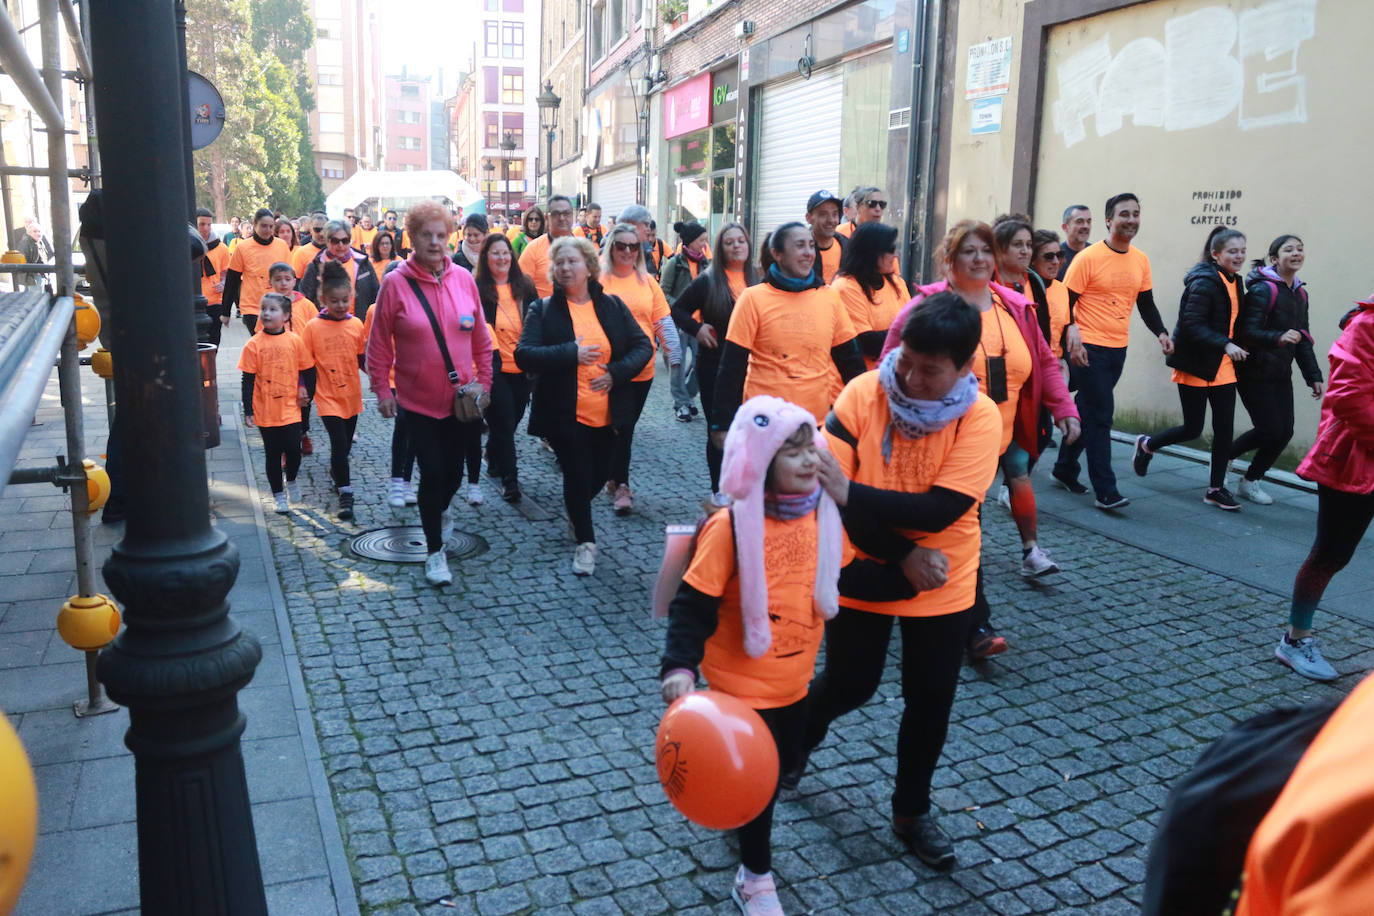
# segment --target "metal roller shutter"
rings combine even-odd
[[[637,169],[633,166],[628,166],[591,177],[591,201],[602,206],[603,222],[608,221],[622,210],[635,203]]]
[[[818,189],[827,189],[839,196],[843,192],[838,188],[841,154],[842,71],[839,66],[814,73],[809,80],[798,79],[780,86],[764,88],[758,127],[758,163],[753,212],[756,240],[786,221],[804,219],[807,198]]]

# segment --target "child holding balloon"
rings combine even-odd
[[[698,667],[714,692],[731,695],[756,710],[772,734],[783,770],[799,758],[804,738],[808,689],[826,621],[838,611],[837,583],[843,561],[852,556],[835,503],[820,485],[819,450],[825,447],[814,417],[804,409],[776,397],[758,395],[741,406],[726,436],[721,489],[736,501],[729,511],[716,511],[700,529],[695,552],[669,609],[669,625],[660,676],[662,697],[669,703],[693,691]],[[731,895],[744,914],[782,914],[771,869],[770,832],[777,789],[775,779],[770,798],[760,814],[738,829],[741,860]],[[712,778],[699,767],[690,773]]]

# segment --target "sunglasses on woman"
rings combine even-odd
[[[631,252],[639,249],[639,242],[628,242],[616,241],[612,243],[613,250]]]
[[[885,200],[869,200],[865,201],[865,205],[871,207],[881,209],[886,209],[889,202]]]

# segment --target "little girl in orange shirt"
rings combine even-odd
[[[275,512],[289,513],[290,503],[301,500],[296,478],[301,458],[301,408],[309,402],[308,388],[313,388],[314,364],[305,344],[299,336],[285,328],[286,315],[291,303],[286,296],[269,292],[262,296],[258,320],[262,333],[254,334],[244,346],[237,364],[242,373],[242,392],[245,426],[259,428],[266,450],[266,474],[275,502]],[[286,481],[283,488],[283,458]]]

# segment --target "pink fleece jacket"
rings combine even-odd
[[[385,275],[375,306],[376,313],[367,346],[366,361],[372,391],[381,398],[390,396],[390,371],[395,368],[396,399],[404,409],[439,419],[452,413],[452,387],[431,323],[407,280],[416,280],[438,318],[461,385],[476,379],[490,392],[492,383],[492,343],[482,312],[478,290],[470,272],[448,261],[439,280],[412,257]]]

